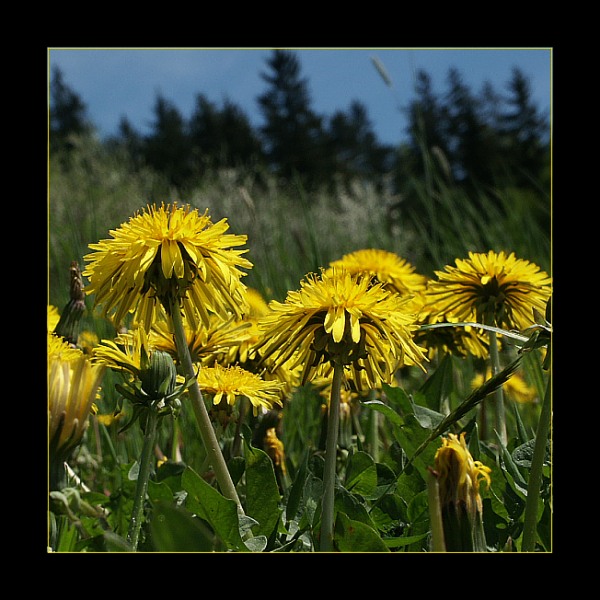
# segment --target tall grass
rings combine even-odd
[[[402,197],[360,182],[338,187],[336,192],[307,192],[298,181],[282,182],[273,177],[261,181],[241,169],[217,171],[184,195],[172,188],[156,172],[132,170],[126,157],[107,153],[97,142],[80,140],[79,149],[71,155],[68,168],[55,155],[50,163],[49,246],[49,301],[59,307],[67,301],[69,264],[73,260],[80,262],[89,249],[88,245],[108,236],[109,230],[119,226],[147,204],[178,201],[209,212],[214,220],[227,218],[232,233],[248,235],[248,258],[255,265],[244,281],[270,298],[282,299],[288,290],[296,289],[302,277],[351,251],[369,247],[393,251],[406,259],[427,276],[469,252],[514,251],[519,258],[530,260],[550,272],[550,202],[547,196],[508,187],[481,191],[474,202],[459,188],[447,182],[443,169],[430,157],[431,168],[426,182],[414,181],[410,204]]]

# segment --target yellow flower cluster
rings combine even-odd
[[[148,206],[110,233],[110,238],[91,245],[83,274],[90,281],[85,291],[123,333],[94,347],[92,362],[76,351],[49,342],[50,424],[53,443],[57,446],[77,444],[105,367],[140,377],[142,358],[157,350],[170,354],[177,364],[178,358],[172,319],[180,314],[185,325],[185,340],[196,368],[199,388],[211,396],[214,405],[232,406],[240,396],[248,397],[256,414],[282,405],[286,393],[293,387],[318,378],[330,379],[335,366],[343,368],[344,381],[357,391],[394,383],[395,374],[404,366],[415,366],[425,371],[424,365],[438,348],[483,357],[487,352],[487,340],[476,327],[453,327],[451,336],[433,341],[421,331],[422,324],[478,322],[510,329],[522,329],[533,324],[534,310],[543,313],[551,292],[551,278],[535,265],[504,252],[474,253],[439,272],[431,280],[417,273],[412,265],[392,252],[366,248],[346,255],[316,273],[307,274],[296,291],[289,291],[284,301],[265,302],[257,291],[249,289],[240,281],[252,264],[244,257],[246,236],[229,234],[226,219],[213,223],[208,213],[174,203]],[[471,458],[463,439],[450,434],[436,456],[436,468],[440,471],[445,496],[479,508],[478,484],[483,479],[489,483],[488,469]],[[49,310],[49,327],[58,316]]]

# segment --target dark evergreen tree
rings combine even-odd
[[[92,133],[94,129],[87,116],[87,108],[80,96],[65,83],[62,71],[57,67],[53,67],[50,88],[50,152],[63,148],[71,149],[70,137],[74,135],[84,135]]]
[[[512,77],[507,86],[509,93],[505,100],[508,109],[499,117],[499,132],[503,139],[505,161],[509,164],[518,184],[527,186],[531,185],[532,179],[537,179],[543,176],[549,167],[548,148],[547,139],[549,128],[546,117],[539,112],[531,97],[530,83],[519,68],[513,68]]]
[[[430,75],[422,69],[416,72],[415,92],[416,97],[408,106],[406,110],[408,125],[406,131],[408,138],[407,142],[398,147],[395,153],[394,182],[396,188],[410,201],[410,192],[415,177],[419,180],[429,180],[432,170],[439,167],[440,160],[444,160],[444,164],[449,163],[450,155],[449,140],[447,134],[447,110],[440,97],[434,92]],[[433,164],[434,156],[437,156],[437,164]]]
[[[190,159],[191,145],[185,121],[176,107],[159,94],[154,107],[155,120],[152,126],[152,133],[144,139],[144,156],[146,164],[157,171],[163,173],[172,185],[179,186],[187,183],[191,174]]]
[[[351,103],[348,112],[336,111],[330,119],[327,132],[329,139],[329,152],[334,161],[333,167],[337,175],[341,176],[346,180],[354,178],[368,179],[375,182],[380,181],[382,176],[389,172],[391,165],[392,149],[378,143],[377,138],[373,130],[366,106],[362,103],[356,100]]]
[[[455,178],[471,186],[484,185],[493,185],[496,180],[498,160],[498,140],[491,127],[486,124],[482,116],[483,112],[481,100],[472,94],[470,88],[464,84],[461,74],[454,68],[450,68],[448,76],[449,90],[446,101],[447,107],[446,132],[449,148],[449,156]]]
[[[326,143],[321,117],[312,111],[307,81],[300,76],[300,62],[292,51],[274,50],[267,62],[271,70],[269,73],[261,73],[261,77],[269,86],[266,92],[257,98],[265,123],[260,130],[263,137],[263,145],[268,163],[278,174],[286,178],[300,176],[306,183],[317,184],[325,181],[331,176],[331,163],[327,160]]]
[[[135,129],[126,116],[122,116],[119,122],[117,137],[107,140],[107,146],[124,150],[131,160],[131,164],[135,169],[139,169],[144,164],[144,137]]]
[[[247,117],[240,108],[228,100],[224,102],[223,108],[219,109],[202,94],[197,96],[195,109],[190,120],[190,138],[195,164],[195,169],[198,174],[202,174],[207,167],[233,167],[252,164],[259,160],[262,153],[261,144]]]

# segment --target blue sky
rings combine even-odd
[[[256,98],[268,88],[259,74],[269,71],[267,63],[272,48],[248,49],[166,49],[48,48],[49,66],[61,68],[66,84],[81,97],[87,108],[88,115],[102,136],[116,133],[121,116],[125,116],[140,133],[148,133],[153,117],[152,111],[158,93],[174,104],[187,120],[194,110],[197,95],[201,93],[219,106],[227,98],[242,109],[256,128],[263,122]],[[307,79],[313,110],[320,115],[330,116],[337,110],[347,110],[351,101],[358,100],[365,105],[379,142],[396,144],[403,140],[406,121],[402,111],[414,97],[415,71],[423,69],[431,76],[435,93],[445,93],[447,73],[451,67],[456,67],[473,93],[478,93],[485,81],[491,82],[498,93],[504,93],[514,67],[518,67],[529,78],[533,98],[540,111],[550,114],[552,91],[552,48],[466,48],[462,49],[408,48],[374,48],[318,49],[291,48],[299,58],[302,78]],[[374,57],[383,65],[392,82],[392,87],[387,86],[373,64]]]

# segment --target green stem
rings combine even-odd
[[[222,494],[236,503],[239,514],[244,514],[243,509],[223,455],[200,390],[199,385],[195,381],[189,389],[192,405],[199,428],[200,434]],[[186,339],[182,317],[177,306],[173,306],[171,311],[177,350],[184,375],[191,380],[195,375],[194,369]]]
[[[431,534],[431,548],[432,552],[446,552],[441,506],[439,496],[439,485],[437,475],[429,469],[428,478],[428,494]]]
[[[369,427],[370,447],[372,457],[375,463],[379,462],[379,413],[376,411],[371,411]],[[376,392],[371,389],[370,396],[370,400],[376,400]]]
[[[525,552],[532,552],[535,548],[538,507],[542,476],[543,464],[545,459],[547,442],[551,426],[552,409],[551,404],[551,386],[549,377],[538,424],[528,484],[526,504],[524,516],[523,538],[521,550]]]
[[[142,452],[140,459],[133,509],[128,534],[128,541],[131,543],[134,553],[137,549],[143,514],[143,510],[152,464],[152,453],[157,430],[158,414],[154,408],[149,408],[146,422]]]
[[[503,387],[499,386],[494,393],[495,423],[495,427],[498,434],[503,445],[507,446],[507,436],[505,412]],[[490,343],[490,354],[492,366],[492,375],[495,375],[501,371],[496,333],[495,331],[489,331]]]
[[[335,363],[327,423],[327,434],[323,482],[324,488],[322,507],[320,543],[320,552],[333,552],[334,514],[334,499],[339,422],[340,406],[340,397],[343,369],[342,365]]]

